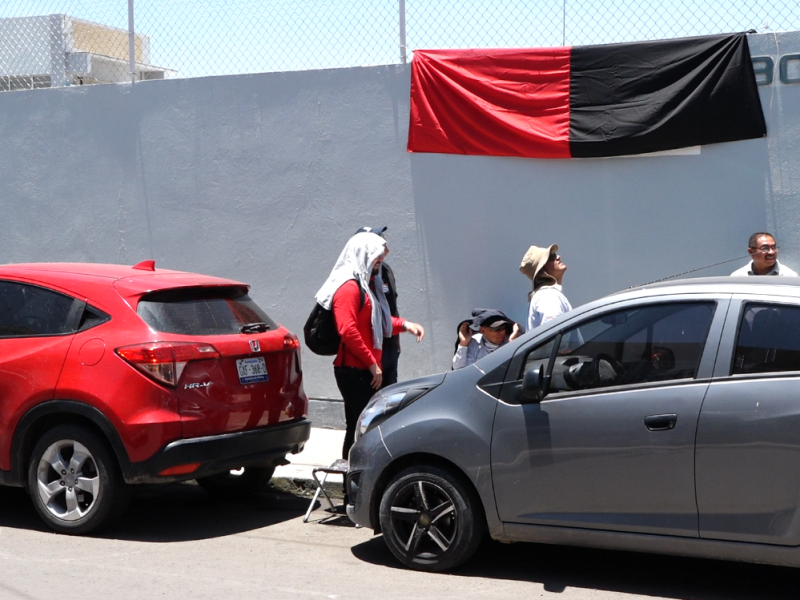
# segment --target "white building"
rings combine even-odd
[[[61,14],[12,18],[0,18],[0,91],[131,81],[128,31],[74,18]],[[150,65],[150,37],[134,33],[134,54],[136,79],[162,79],[173,70]]]

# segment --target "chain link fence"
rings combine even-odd
[[[800,4],[795,0],[757,1],[677,0],[667,3],[650,0],[299,0],[1,0],[0,5],[0,91],[167,78],[348,67],[407,62],[416,48],[535,47],[596,44],[724,33],[754,29],[760,32],[800,30]]]

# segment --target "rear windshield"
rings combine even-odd
[[[138,304],[137,313],[152,329],[159,332],[190,335],[220,335],[238,333],[245,324],[264,323],[263,331],[277,329],[277,325],[247,294],[247,290],[239,287],[222,287],[220,288],[183,288],[154,292],[143,297]]]

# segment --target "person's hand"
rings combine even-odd
[[[424,329],[422,325],[408,321],[405,321],[405,331],[409,332],[416,336],[418,343],[424,338]]]
[[[468,322],[463,322],[460,326],[458,331],[459,343],[460,346],[468,346],[472,338],[473,334],[472,330],[468,327]]]
[[[521,330],[519,324],[515,322],[513,325],[512,332],[510,336],[509,337],[509,342],[512,341],[521,335]]]
[[[370,384],[373,389],[378,390],[382,383],[382,379],[383,375],[380,366],[376,363],[374,363],[370,366],[369,370],[372,375],[372,379]]]

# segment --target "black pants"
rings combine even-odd
[[[383,345],[382,363],[381,368],[383,372],[383,380],[381,388],[397,383],[398,373],[399,347],[399,336],[393,336],[388,338],[384,338]]]
[[[357,419],[375,392],[371,386],[372,376],[369,370],[358,369],[353,367],[334,367],[336,382],[344,402],[346,428],[342,453],[342,458],[347,459],[350,448],[354,442],[355,427]]]

